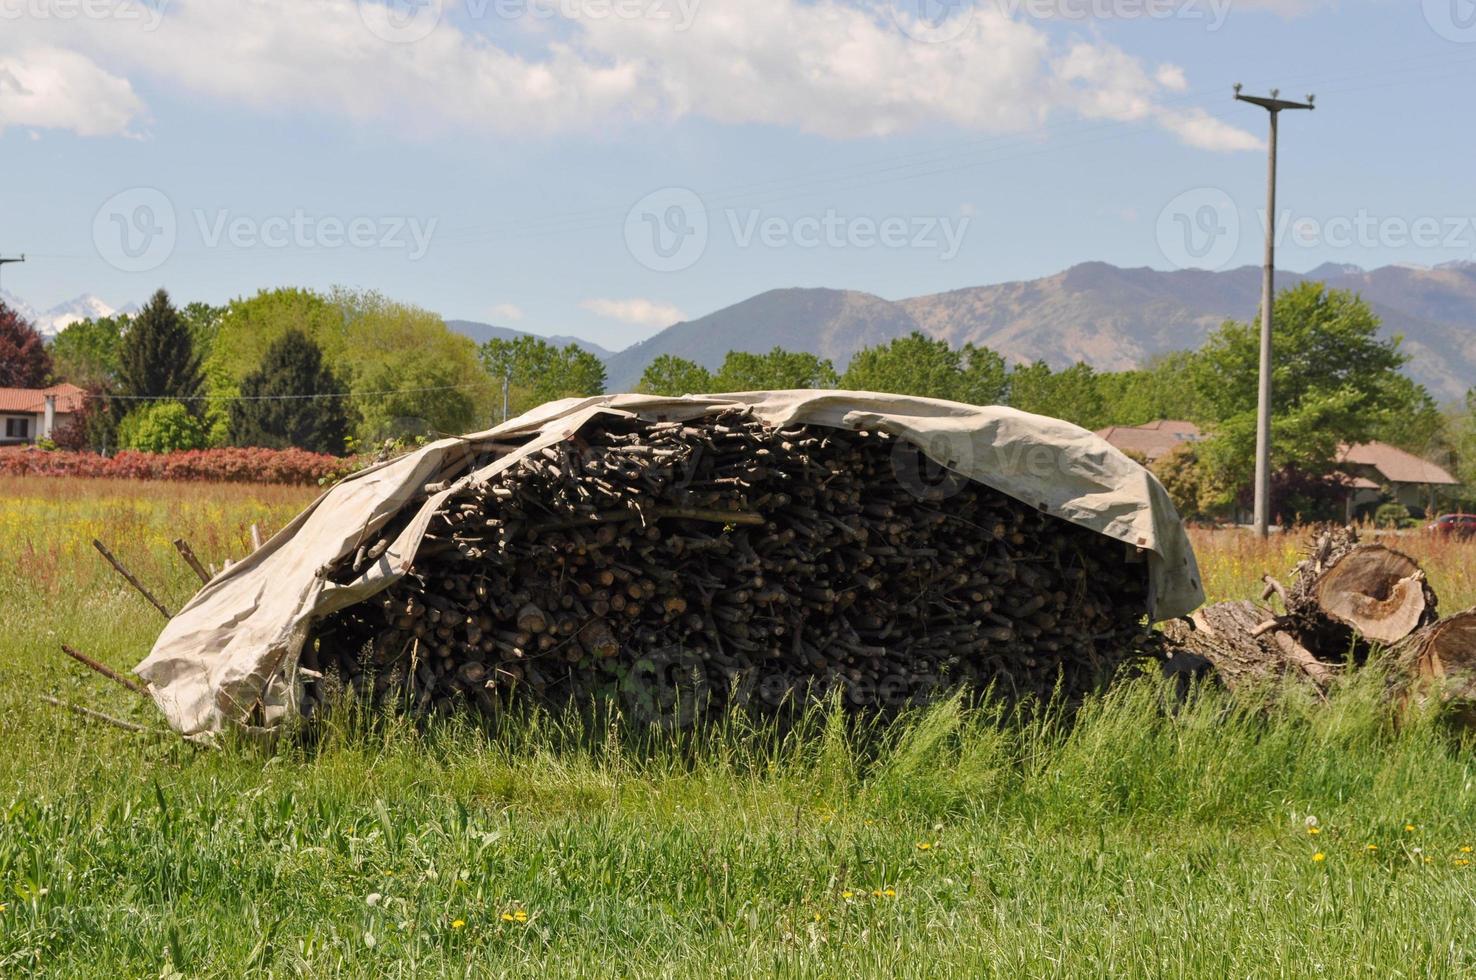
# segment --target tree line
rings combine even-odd
[[[54,380],[71,380],[98,396],[68,438],[74,446],[166,449],[219,445],[292,446],[339,454],[379,444],[480,429],[554,398],[602,394],[607,384],[601,360],[574,344],[560,348],[529,335],[478,344],[448,329],[439,316],[370,291],[274,289],[218,306],[196,303],[177,308],[162,289],[135,315],[77,321],[47,344],[13,312],[0,305],[0,386],[36,387]],[[918,332],[856,353],[842,372],[819,355],[776,348],[766,353],[731,351],[715,369],[671,355],[658,356],[646,369],[636,389],[645,393],[671,395],[788,388],[850,388],[1004,405],[1097,429],[1167,418],[1194,421],[1209,435],[1158,461],[1154,468],[1187,514],[1220,514],[1240,504],[1252,478],[1259,340],[1255,321],[1226,321],[1199,349],[1160,356],[1131,371],[1106,372],[1081,363],[1055,370],[1044,361],[1011,365],[996,351],[970,344],[958,348]],[[1377,315],[1356,295],[1304,282],[1277,296],[1272,459],[1281,502],[1306,516],[1343,498],[1336,472],[1339,446],[1379,439],[1451,466],[1469,484],[1476,484],[1476,389],[1462,405],[1444,408],[1400,370],[1408,360],[1397,337],[1380,337]]]

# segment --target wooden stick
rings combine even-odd
[[[157,729],[149,728],[131,723],[82,706],[69,703],[47,695],[41,695],[42,700],[52,705],[72,712],[80,716],[105,723],[133,733],[148,734],[163,734]]]
[[[262,544],[262,539],[260,531],[256,523],[252,523],[250,527],[250,533],[253,549],[253,551],[261,549]]]
[[[183,538],[176,538],[172,543],[184,560],[200,579],[203,585],[209,583],[211,576],[199,561],[187,541]]]
[[[61,648],[65,654],[92,670],[105,677],[144,697],[149,697],[149,692],[144,686],[130,679],[119,674],[109,667],[79,652],[66,644],[61,644]]]
[[[1285,609],[1288,605],[1288,596],[1285,588],[1279,581],[1269,574],[1263,575],[1263,580],[1265,587],[1261,595],[1262,601],[1266,601],[1274,594],[1280,597]]]
[[[94,539],[93,544],[106,560],[167,619],[172,618],[172,614],[109,550],[100,540]]]

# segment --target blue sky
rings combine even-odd
[[[1476,69],[1476,2],[1467,0],[738,0],[313,0],[0,0],[0,254],[28,253],[25,266],[5,266],[3,287],[40,310],[86,291],[119,306],[164,285],[181,300],[219,301],[278,285],[371,287],[454,318],[487,320],[542,333],[575,333],[615,349],[768,288],[797,285],[862,289],[893,298],[1053,273],[1084,259],[1161,268],[1259,263],[1264,189],[1264,112],[1231,100],[1231,83],[1296,98],[1315,91],[1318,110],[1284,116],[1281,143],[1282,265],[1432,263],[1476,258],[1476,131],[1469,114]]]

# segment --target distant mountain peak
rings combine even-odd
[[[40,312],[29,304],[8,292],[0,291],[0,299],[32,323],[43,336],[51,337],[71,324],[84,319],[115,316],[119,311],[93,294],[83,294]]]

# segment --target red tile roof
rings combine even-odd
[[[1100,430],[1095,433],[1120,450],[1139,452],[1151,462],[1164,455],[1185,442],[1197,441],[1201,434],[1199,428],[1189,421],[1160,420],[1141,426],[1115,426]]]
[[[1342,447],[1338,462],[1371,467],[1376,470],[1390,483],[1400,483],[1446,485],[1455,485],[1460,482],[1441,467],[1391,445],[1379,442]]]
[[[56,395],[56,412],[60,414],[76,412],[80,409],[86,396],[84,389],[68,383],[64,383],[44,389],[0,388],[0,412],[35,414],[42,414],[45,409],[45,395]]]

